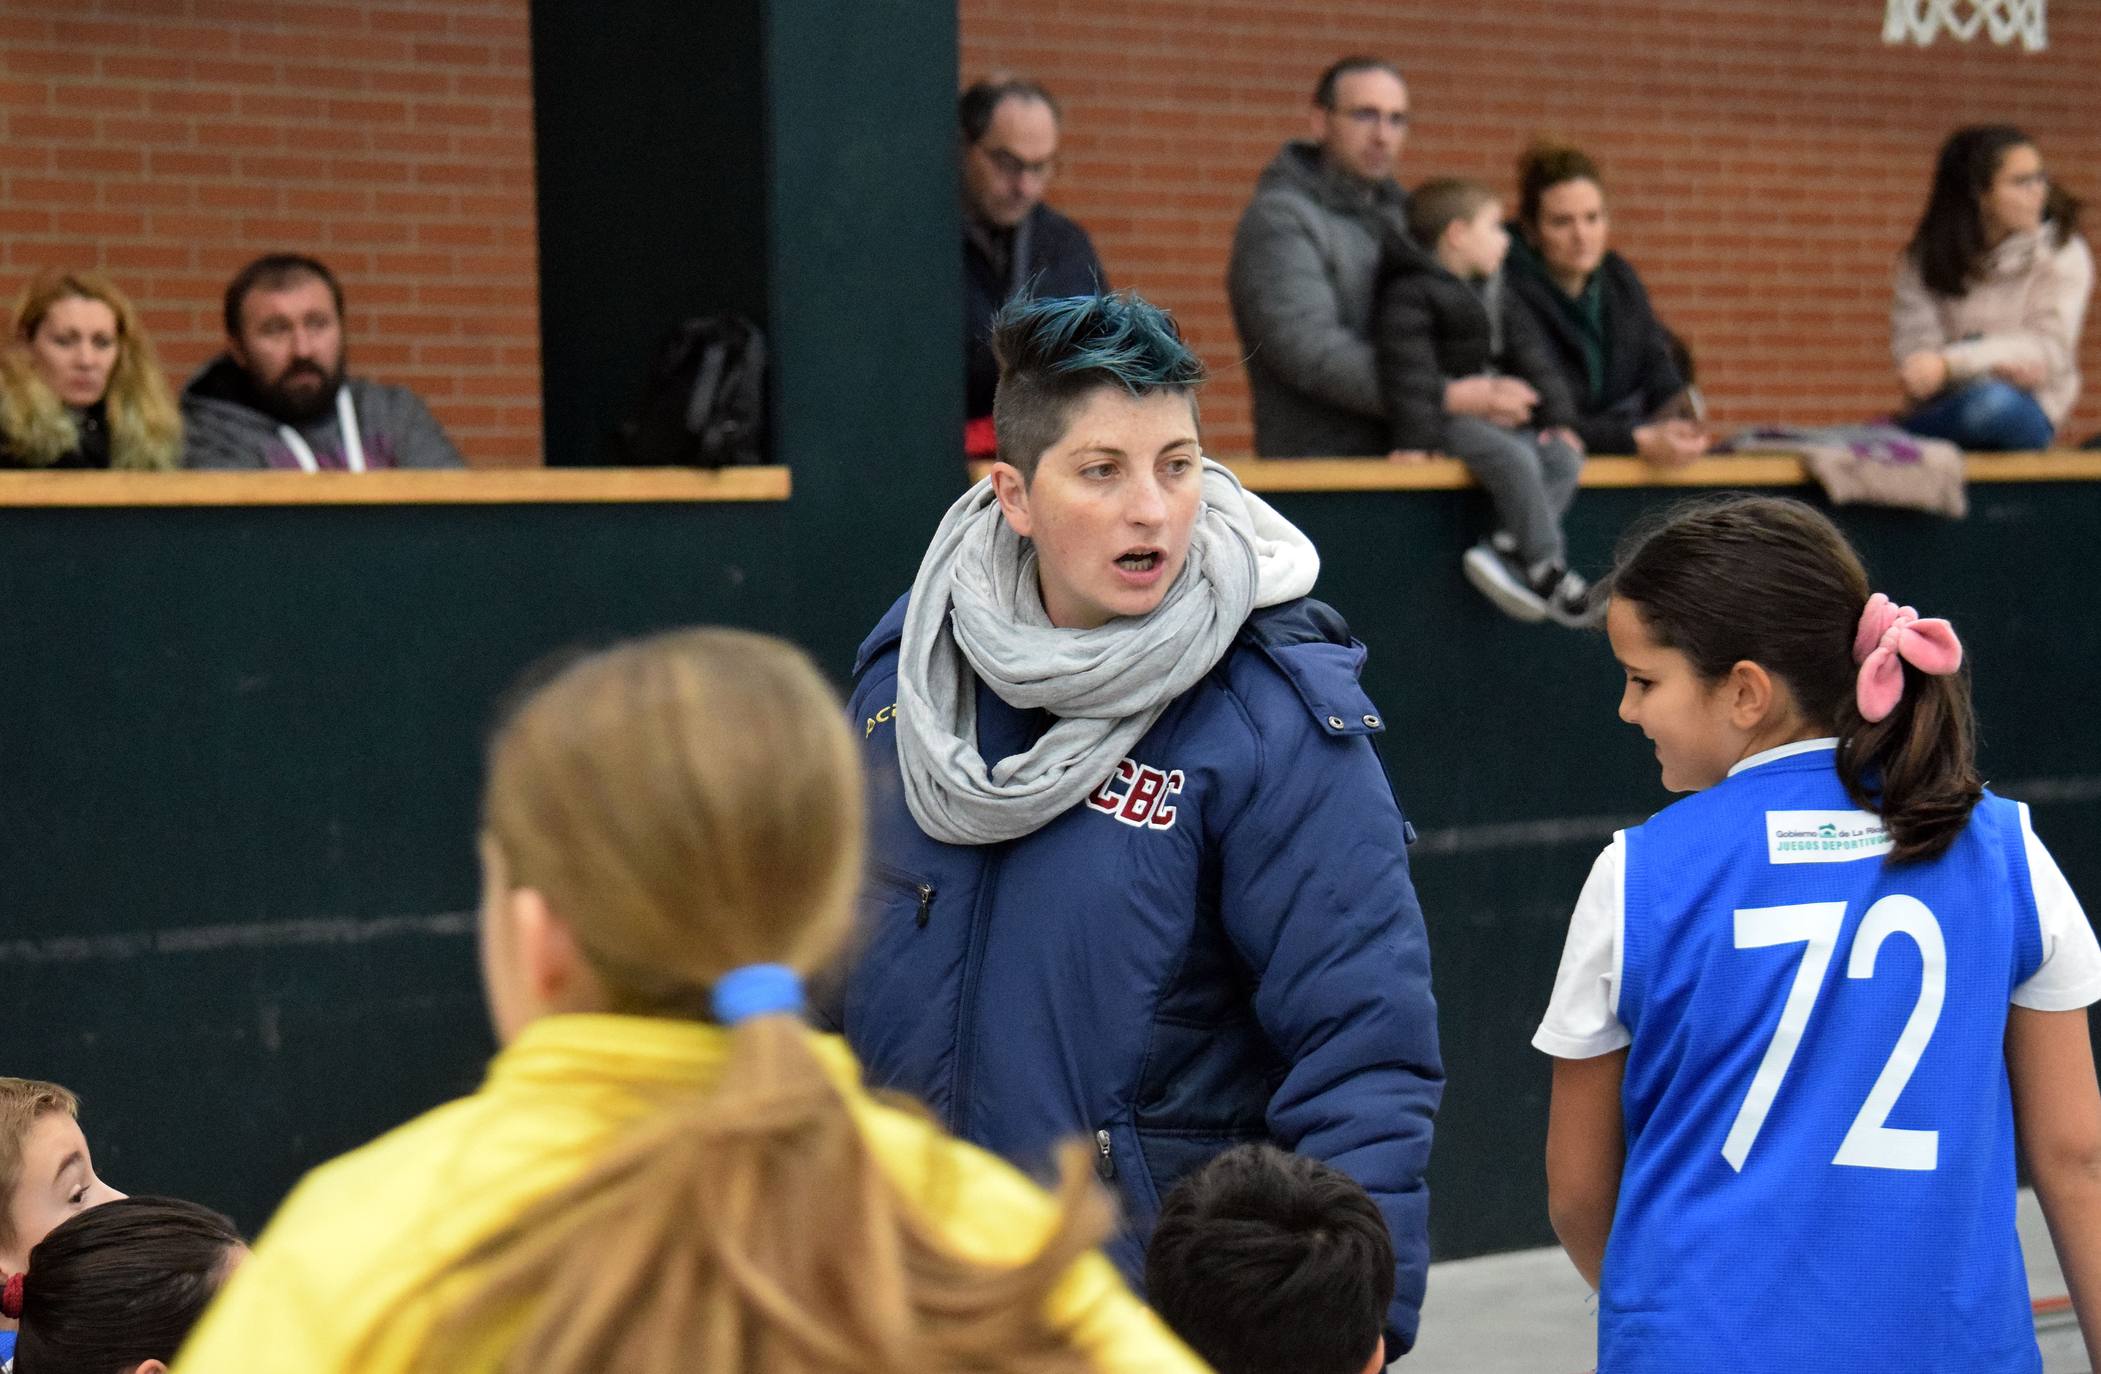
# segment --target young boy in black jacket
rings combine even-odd
[[[1522,621],[1552,620],[1572,627],[1595,623],[1596,611],[1588,582],[1568,569],[1561,520],[1573,499],[1583,459],[1581,442],[1569,428],[1574,404],[1523,306],[1506,293],[1500,270],[1509,244],[1496,195],[1476,183],[1440,178],[1415,190],[1407,210],[1411,240],[1390,232],[1384,246],[1375,328],[1380,386],[1398,456],[1440,451],[1463,461],[1493,500],[1498,528],[1461,560],[1468,579],[1502,611]],[[1497,374],[1462,410],[1447,405],[1447,383]]]

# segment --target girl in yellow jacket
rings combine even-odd
[[[804,656],[780,642],[748,633],[698,629],[623,646],[576,663],[528,698],[494,734],[483,816],[482,972],[501,1049],[482,1088],[315,1172],[294,1192],[177,1361],[178,1374],[530,1371],[534,1374],[706,1370],[713,1374],[1202,1371],[1093,1248],[1108,1223],[1081,1150],[1067,1156],[1058,1200],[915,1114],[872,1102],[843,1043],[803,1028],[799,977],[834,960],[847,936],[862,865],[862,777],[840,706]]]

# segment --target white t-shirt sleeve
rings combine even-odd
[[[1621,831],[1598,857],[1576,902],[1549,1007],[1531,1042],[1538,1049],[1557,1058],[1584,1059],[1606,1055],[1631,1043],[1631,1035],[1617,1017],[1625,909],[1625,839]]]
[[[2082,907],[2048,850],[2034,833],[2028,805],[2021,804],[2019,813],[2031,885],[2038,913],[2042,944],[2042,962],[2035,974],[2015,989],[2012,1004],[2041,1012],[2082,1008],[2101,1000],[2101,945]]]

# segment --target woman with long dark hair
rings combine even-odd
[[[1913,407],[1898,422],[1915,433],[1980,450],[2031,450],[2049,447],[2078,394],[2077,346],[2094,278],[2093,254],[2077,227],[2080,203],[2048,179],[2036,144],[2017,127],[1994,125],[1959,128],[1941,148],[1929,197],[1914,235],[1899,261],[1892,315],[1892,349],[1900,384]]]

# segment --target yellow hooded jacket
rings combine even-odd
[[[610,1015],[562,1015],[537,1020],[495,1058],[482,1088],[314,1171],[295,1189],[177,1359],[176,1374],[393,1374],[411,1369],[431,1325],[448,1305],[431,1285],[458,1257],[589,1168],[614,1139],[676,1095],[705,1090],[717,1080],[730,1048],[726,1031],[703,1023]],[[1042,1190],[996,1158],[946,1136],[930,1122],[870,1100],[843,1040],[813,1034],[810,1041],[891,1179],[966,1257],[989,1263],[1019,1263],[1033,1253],[1054,1223],[1054,1204]],[[1129,1290],[1104,1256],[1093,1252],[1077,1262],[1051,1298],[1051,1313],[1105,1374],[1203,1374],[1204,1367]],[[489,1333],[487,1369],[494,1369],[523,1330]]]

